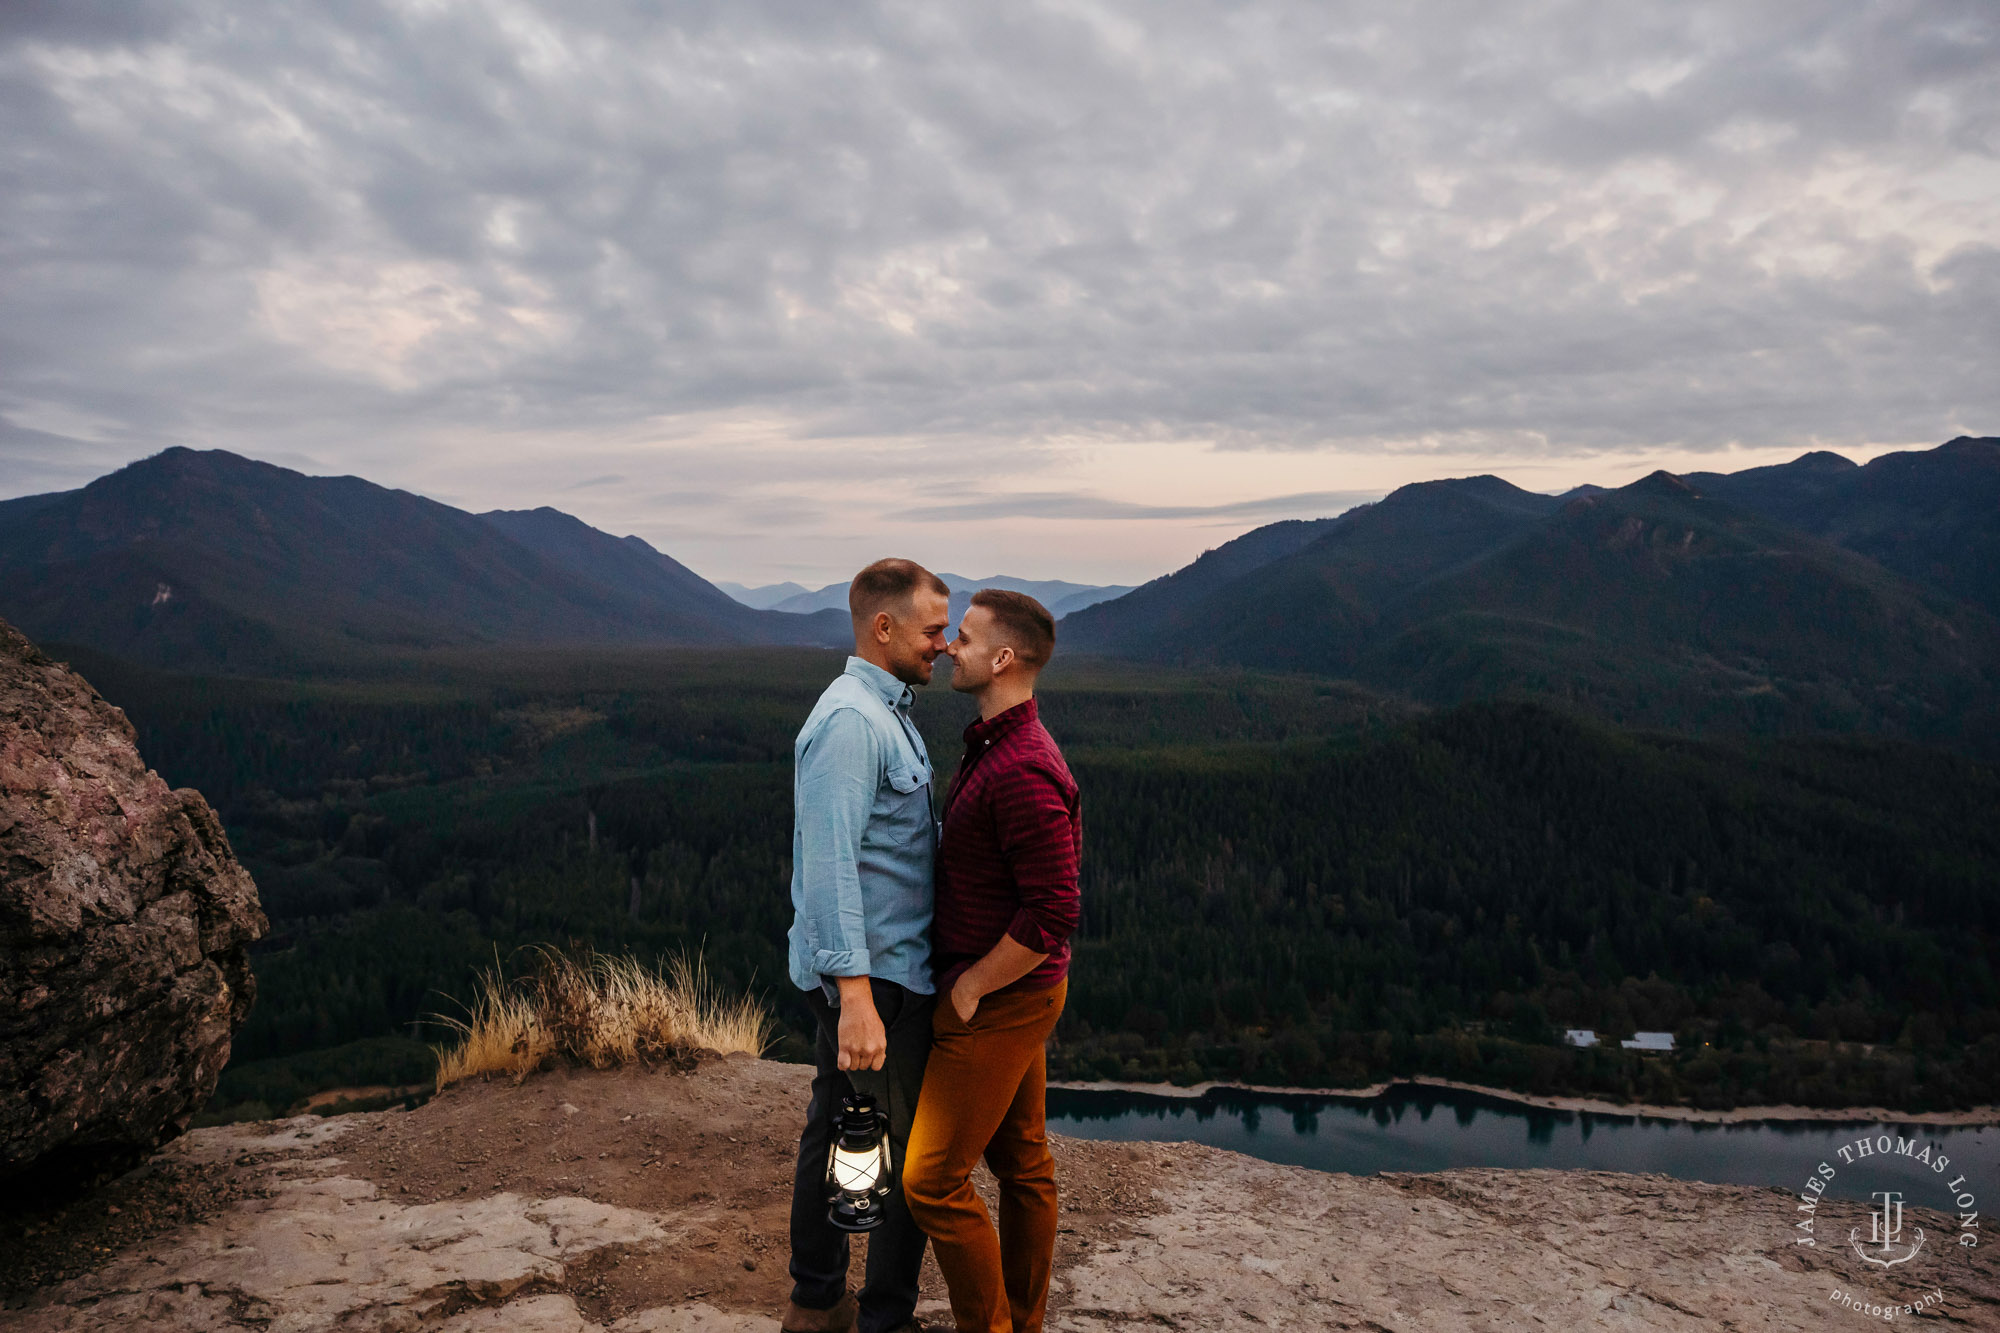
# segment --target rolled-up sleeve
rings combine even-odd
[[[1005,933],[1028,949],[1045,954],[1052,952],[1073,933],[1080,915],[1079,866],[1079,821],[1075,794],[1042,768],[1027,766],[1008,774],[992,802],[999,842],[1014,880],[1020,904]]]
[[[881,764],[880,741],[866,719],[852,709],[841,708],[827,717],[800,757],[797,778],[798,820],[801,842],[802,914],[813,949],[811,965],[818,974],[832,977],[867,976],[871,969],[859,872],[860,846],[880,783]]]

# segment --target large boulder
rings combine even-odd
[[[215,1086],[254,995],[247,946],[267,928],[253,881],[239,864],[213,811],[195,790],[173,790],[140,759],[129,720],[85,682],[0,620],[0,1177],[89,1175],[118,1166],[185,1130]]]

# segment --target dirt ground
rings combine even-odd
[[[587,1315],[601,1322],[671,1301],[704,1301],[719,1308],[783,1310],[791,1286],[787,1271],[789,1206],[798,1132],[808,1101],[809,1069],[740,1057],[710,1059],[692,1074],[631,1068],[609,1071],[554,1071],[515,1086],[504,1080],[449,1090],[416,1113],[378,1117],[366,1130],[341,1141],[346,1172],[371,1180],[398,1202],[426,1203],[505,1190],[542,1197],[566,1194],[657,1213],[721,1215],[687,1247],[651,1254],[626,1254],[587,1267],[570,1289]],[[1059,1270],[1120,1228],[1119,1218],[1151,1206],[1141,1185],[1149,1165],[1172,1159],[1175,1146],[1062,1142],[1057,1144],[1064,1217],[1057,1258]],[[922,1300],[945,1300],[943,1281],[927,1254]],[[856,1287],[864,1270],[867,1239],[857,1237],[850,1272]],[[982,1169],[978,1182],[993,1207],[992,1182]]]
[[[789,1201],[798,1130],[808,1102],[809,1069],[737,1056],[706,1059],[694,1072],[662,1068],[543,1072],[518,1085],[502,1078],[451,1088],[414,1112],[365,1114],[338,1142],[342,1173],[370,1181],[397,1204],[426,1204],[509,1191],[530,1197],[574,1196],[649,1212],[706,1218],[686,1244],[651,1252],[609,1253],[572,1267],[564,1287],[588,1316],[602,1323],[666,1303],[702,1301],[722,1309],[783,1309],[791,1287],[787,1270]],[[282,1164],[283,1152],[264,1152],[216,1163],[161,1160],[75,1200],[43,1209],[19,1206],[0,1216],[0,1232],[17,1258],[0,1267],[0,1299],[16,1309],[36,1290],[89,1272],[116,1253],[215,1214],[241,1198],[270,1197],[256,1170]],[[1058,1271],[1122,1228],[1119,1220],[1148,1207],[1147,1175],[1182,1150],[1173,1145],[1101,1144],[1058,1140],[1063,1219],[1057,1258]],[[921,1298],[927,1304],[946,1300],[941,1276],[927,1254]],[[867,1238],[857,1237],[850,1272],[857,1287],[865,1270]],[[993,1206],[992,1182],[982,1168],[977,1182]]]

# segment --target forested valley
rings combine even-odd
[[[1051,671],[1043,711],[1085,791],[1085,915],[1051,1072],[1073,1078],[1341,1087],[1424,1073],[1509,1089],[1712,1107],[1781,1103],[1938,1109],[2000,1100],[2000,994],[1991,957],[2000,915],[2000,771],[1974,757],[1886,740],[1698,737],[1624,731],[1535,704],[1498,701],[1428,712],[1336,681],[1225,670],[1189,671],[1080,660]],[[276,1114],[320,1088],[423,1082],[433,1041],[482,968],[521,969],[538,942],[644,957],[699,951],[721,986],[766,994],[786,1029],[776,1054],[801,1059],[807,1018],[785,978],[792,734],[841,656],[811,649],[440,651],[289,682],[172,675],[58,648],[134,721],[147,762],[211,799],[260,886],[273,929],[255,956],[260,994],[210,1117]],[[916,709],[942,778],[954,767],[970,707],[938,681]],[[1636,1029],[1674,1031],[1676,1052],[1641,1056],[1616,1044]],[[1578,1050],[1560,1040],[1563,1027],[1595,1028],[1606,1044]]]

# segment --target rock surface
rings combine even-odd
[[[385,1201],[374,1184],[335,1172],[337,1158],[308,1157],[271,1172],[269,1187],[219,1216],[114,1260],[78,1286],[92,1297],[85,1308],[49,1310],[26,1326],[51,1330],[133,1328],[416,1328],[432,1317],[468,1303],[499,1308],[519,1292],[563,1278],[566,1263],[616,1247],[669,1239],[668,1229],[650,1215],[574,1197],[535,1200],[504,1192],[463,1202],[407,1206]],[[238,1132],[201,1135],[187,1142],[194,1154],[254,1151],[272,1145],[271,1137]],[[322,1143],[333,1137],[309,1121],[297,1136]]]
[[[10,1297],[0,1327],[32,1333],[171,1327],[186,1331],[435,1329],[466,1333],[736,1333],[774,1327],[788,1288],[784,1241],[790,1153],[811,1071],[731,1056],[684,1076],[635,1070],[549,1074],[520,1085],[465,1085],[416,1110],[196,1130],[157,1155],[151,1169],[228,1169],[237,1188],[206,1218],[129,1242],[71,1279]],[[1842,1326],[1855,1312],[1833,1298],[1844,1291],[1867,1303],[1941,1288],[1943,1301],[1925,1316],[1957,1328],[2000,1329],[2000,1265],[1989,1252],[1949,1248],[1922,1272],[1875,1273],[1839,1249],[1800,1252],[1793,1243],[1793,1199],[1783,1191],[1600,1172],[1466,1170],[1360,1178],[1272,1165],[1200,1145],[1087,1142],[1055,1138],[1063,1212],[1048,1328],[1054,1333],[1102,1333],[1139,1327],[1197,1330],[1725,1329],[1808,1330]],[[918,1313],[939,1328],[949,1324],[942,1286],[928,1261]],[[1819,1214],[1831,1233],[1868,1225],[1866,1206],[1825,1201]],[[129,1178],[115,1208],[143,1208],[143,1190]]]
[[[253,882],[235,858],[215,814],[196,791],[171,789],[141,761],[128,719],[75,674],[50,660],[10,626],[0,621],[0,1180],[30,1171],[56,1178],[130,1160],[183,1131],[214,1087],[254,993],[246,946],[266,929]]]

